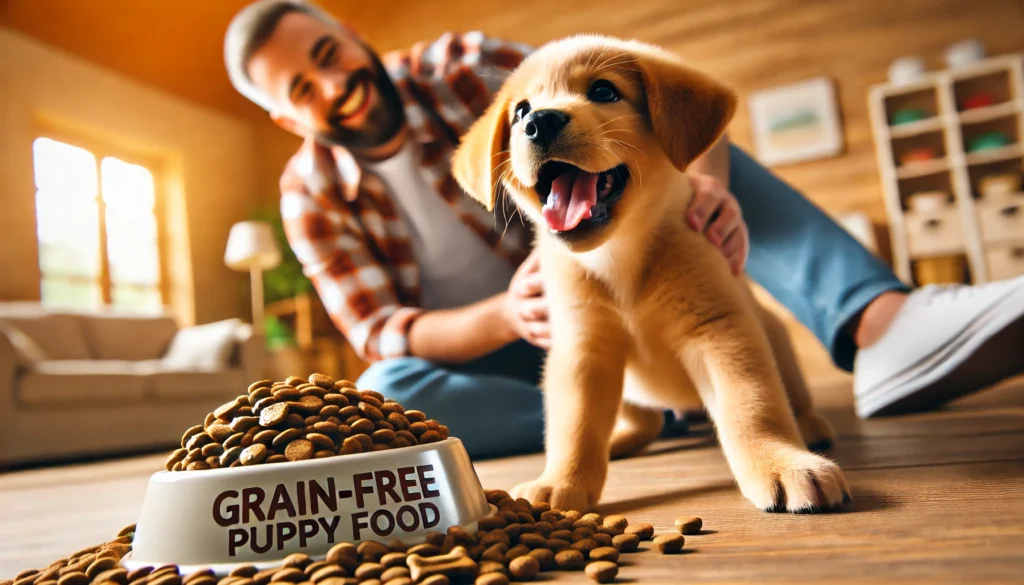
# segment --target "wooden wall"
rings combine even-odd
[[[496,2],[492,0],[395,0],[385,3],[353,3],[346,0],[324,0],[320,3],[355,26],[380,51],[403,47],[448,31],[480,29],[490,34],[535,44],[576,33],[599,33],[643,39],[675,50],[701,68],[730,83],[743,97],[753,90],[824,74],[836,79],[846,142],[846,153],[839,158],[784,166],[778,172],[830,212],[866,211],[876,223],[886,221],[867,111],[868,86],[884,80],[891,60],[910,53],[922,56],[932,68],[943,67],[943,52],[952,41],[974,37],[984,40],[991,54],[1024,50],[1024,0],[655,0],[524,0]],[[751,144],[746,107],[741,107],[729,131],[735,142],[748,148]]]

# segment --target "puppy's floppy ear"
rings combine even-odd
[[[490,210],[494,207],[498,186],[499,168],[509,154],[502,155],[509,138],[509,125],[507,112],[508,100],[499,94],[482,116],[477,120],[463,136],[453,158],[453,175],[463,190]]]
[[[641,53],[638,63],[646,95],[648,111],[653,131],[665,152],[676,168],[682,171],[696,158],[716,142],[733,116],[736,103],[735,95],[728,88],[707,76],[685,65],[672,55],[663,54],[659,52]]]

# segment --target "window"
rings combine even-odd
[[[158,312],[164,303],[162,290],[154,176],[147,168],[110,156],[100,156],[80,147],[43,137],[33,143],[42,302],[47,305],[68,308],[88,309],[108,305],[134,312]]]

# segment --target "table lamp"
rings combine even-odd
[[[260,221],[242,221],[231,227],[224,258],[227,266],[234,270],[250,272],[254,332],[262,335],[264,331],[263,271],[275,268],[281,261],[281,253],[274,236],[272,228],[268,223]]]

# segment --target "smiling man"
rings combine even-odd
[[[536,385],[549,338],[546,303],[535,257],[529,256],[531,234],[512,209],[499,205],[493,217],[460,191],[450,174],[450,157],[461,136],[488,105],[495,90],[531,49],[474,33],[445,36],[381,58],[352,31],[314,5],[296,0],[262,0],[243,9],[231,23],[225,41],[226,66],[235,89],[268,111],[277,125],[306,139],[281,176],[281,211],[289,241],[335,323],[359,354],[374,363],[357,383],[443,420],[475,456],[539,449],[542,445],[542,401]],[[750,250],[748,274],[786,305],[820,338],[841,368],[854,369],[858,411],[863,416],[933,407],[957,394],[981,387],[1024,369],[1019,349],[1024,333],[1024,279],[978,287],[927,288],[911,292],[889,270],[816,207],[737,148],[723,140],[690,167],[694,196],[686,222],[707,235],[739,274]]]

